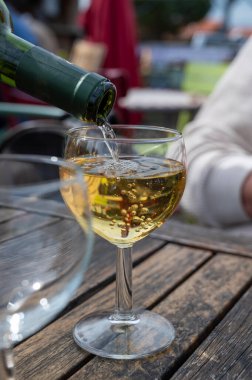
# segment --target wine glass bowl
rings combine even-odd
[[[132,307],[132,275],[131,250],[134,243],[148,235],[172,215],[182,196],[184,190],[186,177],[185,160],[185,149],[182,135],[177,131],[161,127],[113,125],[115,137],[111,137],[111,130],[106,139],[106,129],[89,126],[81,128],[74,128],[69,131],[65,151],[65,158],[80,166],[86,180],[93,219],[93,229],[95,233],[117,246],[117,258],[116,303],[115,310],[95,313],[86,317],[77,324],[74,331],[74,338],[79,345],[91,352],[104,357],[132,359],[146,356],[165,348],[170,344],[174,337],[174,329],[166,319],[150,311],[135,311]],[[72,190],[71,200],[75,198]],[[73,212],[78,214],[78,207]]]
[[[0,155],[0,226],[1,230],[0,269],[1,286],[0,293],[0,350],[10,350],[11,345],[31,335],[52,320],[69,302],[83,279],[92,251],[93,235],[91,225],[91,217],[88,201],[88,197],[82,174],[77,166],[54,157],[31,156],[21,155]],[[74,187],[79,199],[82,199],[82,209],[79,215],[79,221],[75,218],[64,201],[64,194],[68,192],[70,188]],[[60,178],[62,170],[71,170],[71,179],[65,180]],[[0,373],[4,379],[12,378],[10,374],[2,374],[3,369],[0,364]]]
[[[96,233],[116,245],[130,245],[143,238],[159,226],[172,214],[182,195],[185,183],[185,168],[183,160],[179,161],[176,156],[184,156],[182,151],[173,152],[174,159],[167,158],[160,161],[168,149],[168,144],[172,144],[171,139],[179,140],[179,134],[174,131],[158,128],[154,130],[154,136],[161,132],[163,136],[153,142],[153,137],[143,135],[147,131],[140,126],[134,126],[134,135],[131,139],[123,137],[122,133],[128,127],[120,126],[113,127],[117,139],[103,139],[96,127],[81,128],[73,129],[68,135],[68,139],[65,151],[65,157],[80,165],[84,171],[88,187],[93,216],[93,228]],[[115,166],[111,157],[108,145],[115,151],[115,145],[120,159]],[[179,141],[174,141],[173,145],[177,144],[179,148]],[[143,175],[137,173],[141,170]]]

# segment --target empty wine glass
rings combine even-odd
[[[116,273],[116,300],[115,311],[103,311],[94,313],[85,317],[74,327],[74,339],[81,347],[95,354],[105,357],[121,359],[134,359],[155,353],[169,346],[174,337],[174,330],[170,322],[161,316],[153,312],[145,310],[134,310],[132,300],[132,247],[134,243],[143,238],[160,226],[174,211],[184,191],[186,174],[185,165],[185,149],[182,135],[177,131],[161,127],[147,126],[134,126],[112,125],[116,137],[105,139],[101,130],[96,127],[73,128],[69,131],[65,151],[66,159],[79,165],[83,171],[87,184],[93,218],[93,228],[96,233],[113,244],[117,246]],[[73,188],[68,201],[74,213],[78,215],[80,208],[73,203],[75,197]],[[71,178],[70,171],[65,178]]]
[[[29,336],[49,322],[68,304],[83,279],[91,255],[93,239],[88,197],[82,173],[75,165],[53,157],[17,155],[0,155],[0,277],[1,281],[0,298],[0,380],[14,379],[14,367],[11,348],[13,344]],[[77,201],[81,203],[81,209],[76,219],[64,202],[64,196],[74,187]],[[61,172],[70,169],[72,174],[71,179],[66,180],[60,179]]]

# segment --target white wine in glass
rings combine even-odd
[[[112,125],[116,137],[105,139],[96,126],[74,128],[69,131],[65,152],[65,157],[81,167],[87,184],[91,209],[93,216],[93,230],[100,236],[117,246],[116,281],[116,305],[114,311],[98,312],[87,316],[76,325],[74,332],[75,341],[83,348],[100,356],[121,359],[134,359],[155,353],[169,346],[175,335],[172,325],[163,317],[150,311],[137,311],[133,309],[132,294],[132,247],[135,242],[143,238],[160,226],[172,215],[182,196],[184,190],[186,177],[185,160],[185,149],[182,135],[178,132],[167,128],[147,126],[134,126]],[[65,197],[66,202],[77,217],[82,207],[80,202],[76,202],[74,187]],[[64,180],[71,178],[71,172],[66,169],[63,176]],[[111,157],[111,150],[115,151],[114,158]]]

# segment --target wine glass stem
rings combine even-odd
[[[118,247],[116,259],[116,292],[115,313],[114,317],[118,321],[133,321],[136,317],[132,311],[133,302],[132,289],[132,247],[122,248]]]
[[[2,348],[0,351],[0,379],[3,380],[13,380],[15,379],[14,374],[14,364],[13,353],[11,348]]]

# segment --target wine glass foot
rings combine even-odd
[[[161,351],[168,347],[174,339],[175,335],[175,331],[171,323],[163,317],[153,312],[145,310],[137,313],[137,322],[130,323],[129,321],[118,323],[118,321],[114,322],[110,312],[100,312],[93,314],[87,316],[76,324],[73,334],[75,342],[81,347],[89,352],[102,357],[118,359],[135,359],[144,357]]]

